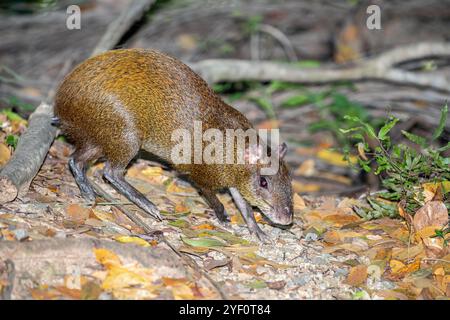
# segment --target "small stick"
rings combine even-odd
[[[217,291],[220,296],[223,300],[228,300],[227,296],[220,286],[211,278],[209,274],[200,267],[198,265],[189,255],[188,253],[181,252],[177,249],[162,235],[161,236],[161,242],[165,243],[168,247],[172,250],[192,268],[198,272],[206,278],[213,286]]]
[[[141,219],[135,214],[116,202],[114,198],[113,198],[109,195],[96,183],[92,181],[91,182],[92,184],[96,193],[106,200],[111,203],[122,212],[133,222],[137,225],[141,227],[147,233],[153,233],[157,230],[155,230],[151,228]]]

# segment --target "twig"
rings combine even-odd
[[[274,38],[282,45],[285,52],[288,58],[291,62],[297,61],[298,59],[293,46],[288,37],[280,30],[270,25],[266,24],[261,24],[259,27],[259,31],[268,34]]]
[[[159,238],[160,242],[164,243],[174,252],[182,259],[192,268],[204,276],[215,288],[218,292],[222,299],[227,300],[227,296],[220,287],[205,271],[201,269],[193,259],[189,257],[187,253],[182,253],[177,249],[165,238],[163,234],[158,232],[158,230],[151,229],[150,227],[135,214],[126,209],[121,205],[117,204],[112,197],[107,194],[96,182],[90,181],[94,188],[95,192],[116,207],[121,211],[132,221],[137,225],[143,228],[146,233],[150,234],[154,234],[158,233],[158,238]]]
[[[161,238],[161,242],[165,243],[172,250],[192,268],[198,272],[202,275],[212,284],[219,294],[220,296],[223,300],[228,300],[227,296],[219,285],[211,278],[209,274],[200,267],[197,264],[189,255],[188,253],[181,252],[177,249],[162,235]]]
[[[441,259],[433,258],[424,258],[421,260],[431,261],[442,262],[446,263],[450,263],[450,260]]]

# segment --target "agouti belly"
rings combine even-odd
[[[201,121],[204,130],[214,128],[224,132],[228,129],[248,129],[252,127],[248,120],[239,112],[221,100],[198,75],[182,62],[157,51],[138,49],[126,49],[107,52],[89,59],[78,66],[63,80],[56,94],[54,111],[63,132],[75,146],[76,150],[69,162],[69,166],[84,198],[91,200],[95,199],[95,194],[85,174],[88,163],[101,157],[106,159],[104,177],[121,193],[153,217],[162,219],[155,205],[127,182],[124,178],[125,168],[136,155],[140,149],[144,149],[171,164],[172,134],[174,130],[182,128],[193,131],[194,121]],[[260,178],[257,166],[190,164],[174,166],[177,170],[186,172],[221,220],[227,219],[223,206],[216,197],[216,191],[228,187],[250,228],[262,239],[263,233],[254,221],[250,205],[261,207]],[[273,182],[285,184],[287,192],[281,192],[280,196],[271,198],[275,201],[262,210],[277,224],[289,224],[292,220],[292,200],[289,174],[280,156],[281,166]]]

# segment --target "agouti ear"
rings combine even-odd
[[[245,163],[254,164],[255,164],[260,160],[263,158],[263,148],[261,144],[253,144],[246,148],[245,151],[244,155],[245,161]]]
[[[279,159],[282,160],[283,160],[287,152],[287,147],[286,143],[283,142],[281,145],[280,144],[278,149]]]

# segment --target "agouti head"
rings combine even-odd
[[[293,220],[293,209],[292,192],[291,177],[287,166],[284,161],[284,157],[287,151],[287,147],[284,142],[278,148],[277,153],[271,160],[279,162],[276,170],[270,174],[265,174],[263,169],[267,165],[258,165],[248,168],[252,172],[249,179],[243,180],[243,184],[239,189],[246,200],[253,206],[258,208],[269,223],[279,226],[286,226],[292,224]],[[261,159],[261,150],[257,150],[257,158]]]
[[[104,177],[121,193],[153,217],[161,218],[157,207],[124,179],[124,172],[130,161],[143,149],[165,161],[173,164],[176,170],[188,174],[219,219],[226,220],[227,216],[216,194],[220,189],[228,188],[251,230],[261,238],[262,232],[257,225],[248,204],[258,207],[274,224],[284,225],[292,223],[292,194],[290,177],[283,159],[286,149],[284,144],[278,150],[279,170],[274,174],[265,174],[262,166],[196,163],[174,164],[171,155],[174,147],[173,132],[181,128],[192,132],[197,121],[203,124],[202,132],[211,128],[223,133],[229,129],[238,130],[252,129],[252,125],[244,115],[221,100],[197,74],[179,60],[154,50],[124,49],[106,52],[87,60],[75,68],[62,82],[56,94],[54,112],[63,132],[75,144],[76,150],[69,162],[69,166],[84,198],[91,200],[95,198],[95,193],[85,174],[88,163],[100,158],[106,159]]]

